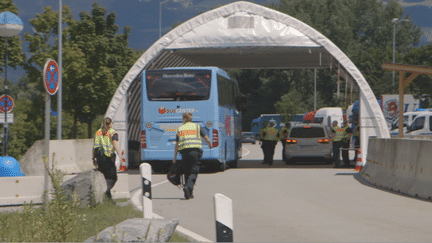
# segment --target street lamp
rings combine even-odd
[[[161,37],[161,28],[162,24],[161,20],[162,22],[161,14],[161,10],[162,4],[167,2],[170,0],[164,0],[166,1],[162,1],[160,2],[159,15],[159,40]]]
[[[0,14],[0,35],[1,37],[5,37],[6,45],[6,51],[5,74],[5,95],[7,95],[7,92],[8,88],[6,85],[7,77],[8,55],[8,37],[10,37],[14,36],[18,34],[22,31],[23,27],[23,23],[21,19],[16,15],[10,12],[6,11],[1,13]],[[7,147],[8,131],[7,112],[7,108],[5,111],[4,141],[4,150],[3,152],[6,157],[7,155]]]
[[[396,24],[402,21],[406,22],[410,22],[412,20],[406,19],[400,19],[400,20],[397,18],[393,18],[392,21],[393,25],[394,23],[393,44],[393,63],[395,63],[395,47],[396,31]],[[393,71],[393,77],[392,82],[393,80],[393,87],[395,83],[395,71]]]

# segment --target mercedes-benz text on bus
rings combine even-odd
[[[241,156],[241,135],[242,129],[241,124],[242,112],[246,107],[245,99],[241,97],[237,82],[231,79],[226,72],[216,67],[184,67],[180,68],[166,68],[162,70],[144,70],[142,76],[141,137],[142,161],[151,163],[153,170],[160,170],[168,167],[173,160],[177,128],[182,125],[182,113],[191,112],[193,116],[193,122],[199,124],[211,140],[213,149],[209,149],[205,142],[203,142],[203,155],[200,161],[205,165],[223,170],[228,166],[237,167],[237,161]],[[180,153],[177,158],[181,159]]]

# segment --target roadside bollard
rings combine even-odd
[[[233,242],[233,220],[232,203],[231,199],[221,194],[218,193],[214,195],[215,216],[216,224],[216,232],[217,242]]]
[[[151,175],[152,177],[151,169],[151,165],[147,163],[142,163],[140,166],[140,170],[142,178],[142,184],[143,202],[143,218],[149,218],[149,219],[153,218],[152,202],[151,185]]]

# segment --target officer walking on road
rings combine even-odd
[[[104,175],[107,185],[107,189],[105,195],[110,199],[112,199],[111,190],[114,186],[117,180],[117,175],[115,163],[116,157],[116,153],[120,156],[118,148],[118,144],[119,138],[118,134],[112,127],[112,120],[106,116],[103,121],[102,128],[97,131],[94,138],[93,153],[93,163],[96,168]]]
[[[183,188],[184,194],[185,199],[193,199],[193,190],[198,176],[200,165],[199,161],[203,154],[202,145],[202,139],[204,139],[211,150],[212,145],[207,135],[206,135],[198,124],[192,122],[193,117],[191,113],[187,112],[182,115],[183,125],[178,128],[176,136],[175,152],[174,155],[173,163],[176,163],[177,155],[179,151],[182,157],[181,167],[184,173],[185,177],[185,183]]]
[[[271,166],[272,166],[273,162],[273,158],[276,144],[279,139],[279,130],[275,128],[274,129],[275,123],[276,122],[270,121],[269,123],[269,127],[265,128],[263,132],[264,137],[263,138],[262,143],[262,147],[264,154],[264,159],[263,164],[267,164]]]

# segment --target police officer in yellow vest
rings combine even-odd
[[[332,130],[333,150],[333,160],[335,164],[334,168],[339,168],[341,167],[339,158],[340,156],[340,148],[343,147],[347,140],[348,138],[348,146],[349,144],[349,140],[351,137],[351,133],[350,129],[348,134],[348,126],[345,125],[345,122],[343,123],[344,127],[342,128],[338,126],[337,125],[337,121],[333,121],[332,126],[333,124]],[[347,157],[348,153],[348,149],[347,152],[342,152],[342,155]],[[349,168],[349,161],[348,160],[348,165],[346,163],[344,167],[348,166]]]
[[[271,166],[273,163],[273,158],[276,144],[279,139],[279,130],[275,128],[274,129],[275,123],[274,121],[269,121],[269,126],[264,129],[263,134],[262,147],[264,155],[264,160],[262,164],[267,164]]]
[[[344,130],[343,139],[343,145],[342,156],[344,164],[342,167],[347,168],[349,168],[350,167],[349,152],[350,141],[352,136],[353,135],[352,130],[348,125],[348,122],[346,121],[345,120],[342,124],[342,129]]]
[[[353,134],[354,140],[355,153],[354,162],[357,162],[358,150],[360,147],[360,125],[358,120],[354,120],[355,127],[354,128]]]
[[[111,190],[114,186],[117,180],[116,166],[115,165],[116,156],[115,151],[118,155],[118,145],[119,137],[116,131],[112,127],[112,120],[106,116],[103,121],[102,128],[97,131],[94,138],[93,153],[93,163],[98,170],[104,175],[107,185],[107,189],[105,193],[108,198],[111,199]]]
[[[340,149],[343,145],[343,139],[344,131],[338,126],[338,122],[337,121],[333,121],[332,126],[332,134],[333,150],[333,154],[334,168],[340,168],[340,159],[339,161],[340,153]]]
[[[182,115],[183,125],[178,128],[177,132],[175,150],[174,156],[173,163],[176,163],[177,155],[179,151],[182,156],[182,160],[181,167],[184,173],[185,177],[185,184],[183,188],[184,194],[185,199],[189,199],[193,198],[193,190],[198,176],[200,163],[199,160],[201,158],[203,153],[202,148],[202,139],[204,139],[211,150],[212,145],[207,135],[202,131],[201,127],[197,124],[192,122],[193,117],[191,113],[187,112]]]
[[[284,162],[285,160],[285,152],[286,140],[289,133],[289,131],[290,123],[286,122],[284,127],[281,128],[280,133],[280,139],[282,143],[283,148],[282,149],[282,158]]]

